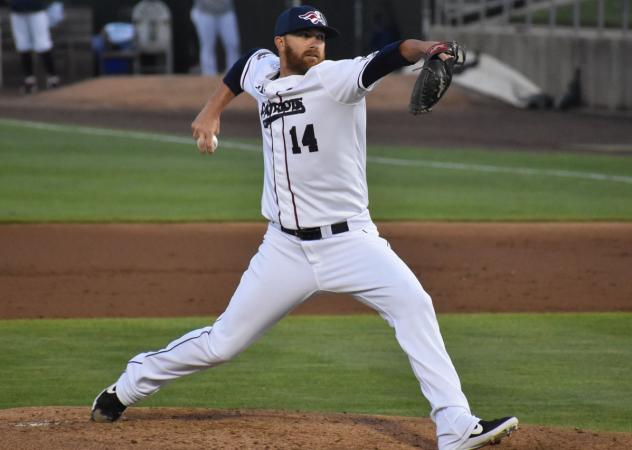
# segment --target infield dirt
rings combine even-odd
[[[407,417],[364,415],[336,413],[328,414],[296,412],[159,408],[138,408],[130,410],[122,421],[112,424],[98,424],[87,421],[88,408],[25,408],[0,411],[0,432],[3,436],[0,449],[67,449],[71,448],[90,449],[261,449],[378,449],[382,450],[435,449],[434,426],[430,420]],[[547,450],[551,449],[614,450],[632,448],[632,435],[620,433],[594,432],[577,429],[565,429],[523,424],[517,432],[504,439],[498,448],[510,450]]]
[[[217,315],[223,311],[265,232],[264,223],[248,224],[219,224],[5,225],[0,227],[0,281],[1,285],[0,318],[112,317]],[[632,262],[632,224],[593,223],[589,224],[531,224],[385,223],[378,226],[382,234],[415,273],[431,296],[437,312],[632,311],[632,284],[629,279]],[[328,294],[306,301],[295,313],[341,314],[371,312],[368,308],[346,296]]]

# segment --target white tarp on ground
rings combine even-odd
[[[475,63],[471,66],[467,63],[464,72],[454,75],[453,80],[455,84],[509,103],[517,107],[524,108],[529,104],[529,100],[534,96],[543,94],[542,90],[530,80],[519,72],[490,55],[480,53],[476,57]]]
[[[533,97],[544,94],[542,90],[530,80],[514,69],[492,56],[484,53],[478,53],[468,57],[463,72],[454,75],[453,83],[469,90],[495,98],[520,108],[526,108]],[[417,74],[421,66],[419,63],[408,68],[404,72]]]

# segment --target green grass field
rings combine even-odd
[[[259,203],[262,180],[262,161],[255,142],[225,141],[214,157],[200,157],[192,141],[180,137],[15,122],[0,120],[0,222],[154,222],[260,220]],[[522,422],[632,432],[632,314],[488,314],[439,316],[444,336],[475,413],[485,416],[510,413],[519,415]],[[368,169],[372,215],[379,220],[520,221],[559,221],[632,220],[632,158],[608,156],[370,147]],[[391,330],[376,316],[346,316],[342,317],[288,317],[265,337],[230,364],[173,383],[144,405],[317,410],[424,416],[429,409]],[[149,319],[0,321],[0,408],[41,405],[89,405],[97,391],[114,380],[128,358],[141,351],[159,348],[186,331],[208,323],[204,318],[184,319]]]
[[[205,158],[199,155],[192,140],[161,135],[119,133],[68,127],[40,129],[0,120],[0,222],[54,222],[207,221],[262,220],[259,206],[262,182],[262,161],[257,142],[237,142],[248,149],[231,148],[232,141],[225,142],[215,156]],[[632,220],[632,158],[607,156],[461,150],[441,151],[429,149],[371,147],[369,151],[368,176],[372,216],[378,220],[552,221],[565,220]]]
[[[594,429],[632,432],[632,335],[632,314],[500,314],[442,315],[440,322],[446,343],[474,412],[486,417],[509,413],[518,415],[524,422]],[[377,316],[340,316],[326,317],[292,316],[283,320],[258,342],[228,364],[174,382],[142,405],[335,411],[416,416],[427,415],[430,409],[421,394],[405,356],[396,343],[392,330]],[[187,331],[209,323],[201,318],[137,319],[0,321],[0,342],[2,350],[0,369],[0,408],[41,405],[89,405],[99,389],[116,379],[128,358],[141,351],[160,348]]]

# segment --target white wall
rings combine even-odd
[[[583,99],[587,106],[615,110],[625,109],[632,110],[632,37],[624,38],[621,34],[599,35],[589,30],[580,34],[557,32],[553,33],[547,29],[531,29],[527,34],[515,28],[493,28],[474,30],[435,27],[427,38],[433,40],[457,40],[471,52],[478,50],[492,55],[521,72],[548,93],[557,99],[564,94],[576,68],[580,68]]]

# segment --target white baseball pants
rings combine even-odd
[[[412,272],[392,250],[386,240],[379,237],[376,227],[369,219],[348,220],[350,231],[314,241],[302,241],[279,230],[274,224],[270,224],[258,252],[253,258],[226,310],[212,326],[192,331],[171,343],[160,351],[139,354],[129,361],[126,371],[117,382],[117,394],[124,404],[130,405],[157,391],[167,381],[227,362],[245,349],[285,315],[317,291],[347,293],[376,310],[395,330],[397,340],[408,356],[414,373],[420,383],[422,391],[432,406],[431,418],[436,422],[440,448],[452,448],[472,431],[478,420],[471,415],[466,396],[462,393],[459,379],[445,348],[430,298]]]
[[[21,53],[35,50],[38,54],[52,49],[52,42],[49,27],[48,14],[44,11],[40,11],[33,13],[11,13],[10,18],[13,37],[17,51]]]
[[[196,28],[199,40],[200,50],[200,64],[202,74],[212,76],[217,74],[216,42],[218,34],[222,40],[226,54],[226,65],[228,70],[239,59],[240,55],[240,43],[237,19],[234,11],[230,11],[222,15],[217,16],[205,13],[194,7],[191,11],[191,18]]]

